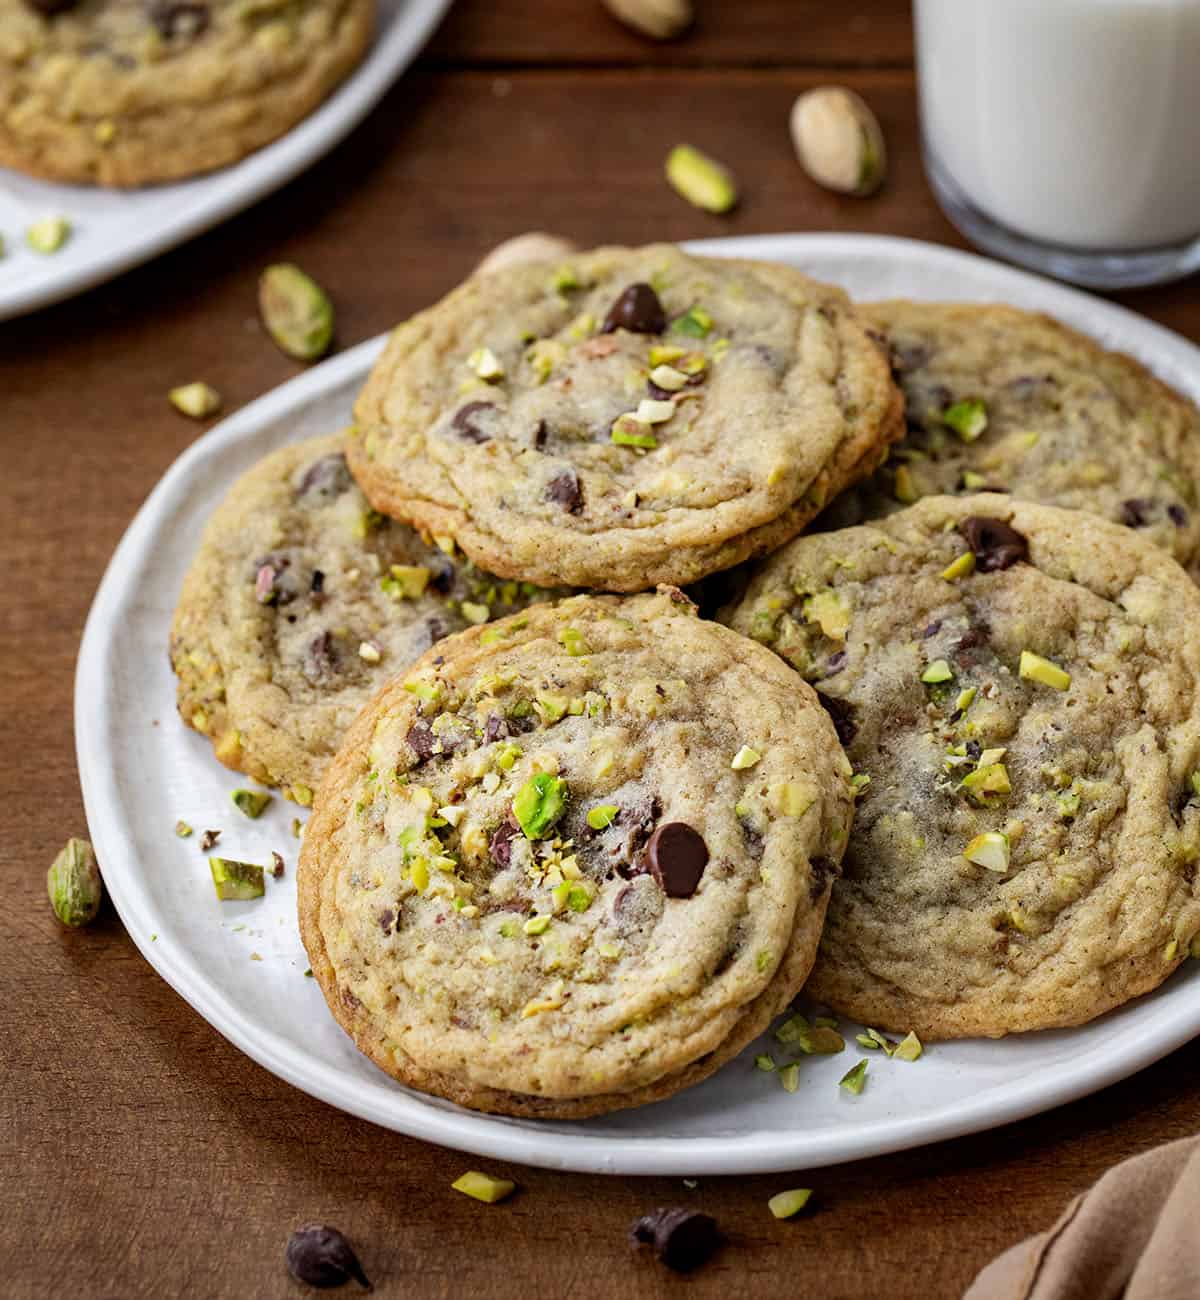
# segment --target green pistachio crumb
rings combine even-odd
[[[490,617],[489,605],[466,601],[462,601],[460,607],[460,611],[467,622],[473,625],[480,625],[486,623]]]
[[[894,474],[893,493],[895,499],[903,504],[913,504],[920,499],[922,493],[914,475],[907,465],[901,464],[896,469]]]
[[[915,1033],[910,1031],[906,1036],[893,1050],[893,1056],[904,1061],[914,1062],[923,1054],[923,1046]]]
[[[614,423],[611,430],[611,441],[617,445],[646,449],[655,449],[658,445],[657,439],[651,431],[650,426],[640,421],[631,415],[626,414],[619,417]]]
[[[775,1038],[783,1044],[795,1044],[803,1034],[808,1032],[810,1028],[809,1023],[805,1017],[799,1014],[793,1014],[775,1030]]]
[[[968,550],[957,557],[942,571],[941,578],[946,581],[953,582],[960,578],[969,576],[974,572],[976,564],[975,556],[973,551]]]
[[[201,380],[170,389],[168,396],[171,405],[182,414],[194,419],[205,419],[219,411],[222,404],[222,398],[216,389]]]
[[[713,319],[707,311],[698,306],[694,306],[686,312],[672,321],[670,327],[672,331],[683,334],[690,337],[703,338],[708,335],[713,327]]]
[[[467,359],[467,366],[480,378],[487,382],[496,382],[504,378],[505,373],[503,365],[492,350],[486,346],[473,350]]]
[[[756,1055],[754,1064],[757,1070],[765,1072],[774,1072],[777,1068],[774,1059],[768,1054],[763,1053]]]
[[[264,869],[259,865],[218,857],[209,857],[209,866],[216,894],[220,901],[238,901],[254,899],[265,894]]]
[[[234,804],[244,815],[252,819],[257,819],[272,801],[272,796],[267,793],[242,788],[233,791],[231,797]]]
[[[57,855],[47,873],[47,891],[52,908],[59,921],[68,927],[75,928],[86,926],[95,918],[100,906],[103,890],[101,878],[92,845],[85,839],[72,837]]]
[[[750,769],[756,765],[762,758],[762,754],[752,747],[743,745],[734,756],[731,762],[731,768],[738,771]]]
[[[953,430],[964,442],[972,442],[979,438],[988,426],[988,417],[985,403],[979,399],[967,399],[953,404],[942,413],[942,422]]]
[[[945,659],[938,659],[929,664],[921,675],[921,681],[926,684],[938,684],[950,681],[954,676],[953,670]]]
[[[798,1188],[781,1192],[770,1198],[768,1202],[768,1207],[774,1218],[779,1219],[791,1218],[805,1208],[812,1195],[812,1189],[804,1188]]]
[[[1060,691],[1068,690],[1071,682],[1070,674],[1052,661],[1027,650],[1023,650],[1020,655],[1019,668],[1019,675],[1022,679],[1034,681]]]
[[[590,647],[579,630],[573,627],[564,627],[557,633],[557,639],[571,657],[579,657],[590,653]]]
[[[867,773],[856,773],[851,776],[850,781],[851,788],[853,795],[857,798],[864,792],[871,782],[871,776]]]
[[[797,1091],[799,1083],[799,1066],[793,1063],[778,1070],[780,1081],[785,1091],[793,1094]]]
[[[839,1082],[839,1086],[853,1095],[859,1095],[864,1091],[868,1069],[868,1060],[862,1059],[845,1074]]]
[[[857,1043],[866,1050],[880,1050],[880,1045],[869,1033],[860,1033],[855,1036]]]
[[[593,900],[593,895],[590,888],[585,884],[578,882],[571,882],[567,891],[566,898],[567,907],[572,911],[578,913],[586,912],[590,907]]]
[[[553,917],[547,914],[538,914],[528,919],[523,926],[523,930],[526,935],[535,936],[543,934],[550,926]]]
[[[303,835],[304,824],[300,818],[292,818],[291,831],[294,838],[299,839]]]
[[[603,830],[610,825],[619,811],[619,807],[615,805],[599,805],[589,810],[586,819],[589,826],[595,830]]]
[[[65,244],[71,232],[70,222],[63,216],[50,216],[33,223],[25,232],[26,242],[33,251],[46,255],[55,253]]]
[[[181,838],[185,838],[190,837],[193,833],[193,826],[181,819],[176,822],[174,830],[176,835]]]
[[[567,800],[567,785],[564,780],[546,773],[537,773],[521,787],[513,801],[512,811],[527,839],[537,839],[544,835],[563,813]]]
[[[667,180],[681,196],[695,207],[717,214],[728,212],[737,202],[737,187],[732,175],[724,166],[690,145],[680,144],[673,148],[667,158],[665,168]]]
[[[452,1183],[452,1189],[460,1192],[472,1198],[487,1204],[492,1204],[502,1201],[511,1195],[515,1189],[515,1183],[509,1180],[494,1178],[478,1171],[468,1171]]]
[[[574,268],[569,264],[564,263],[555,270],[551,282],[551,286],[554,291],[562,294],[566,294],[580,287],[580,282]]]
[[[426,590],[431,574],[431,569],[422,566],[391,565],[388,572],[380,581],[381,590],[393,600],[414,599],[420,598]]]
[[[988,870],[1003,873],[1008,870],[1010,859],[1010,844],[1007,836],[1001,833],[988,831],[976,835],[967,845],[963,851],[963,858]]]

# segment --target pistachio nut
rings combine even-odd
[[[886,152],[883,134],[874,113],[860,96],[843,87],[823,86],[807,92],[795,100],[790,117],[791,134],[798,159],[809,176],[820,185],[840,193],[866,197],[880,187],[886,173]]]
[[[310,361],[320,357],[329,349],[334,329],[334,314],[332,304],[323,289],[299,267],[291,264],[277,264],[266,267],[259,280],[259,306],[262,320],[274,342],[288,355],[300,360]]]
[[[667,40],[679,35],[692,23],[694,15],[691,0],[604,0],[604,4],[611,14],[621,22],[641,34],[657,40]]]
[[[92,845],[86,840],[72,837],[56,857],[47,874],[47,885],[50,902],[56,916],[61,923],[72,928],[86,926],[95,918],[101,902],[103,890],[101,879]]]
[[[695,207],[718,214],[727,212],[737,204],[738,192],[733,176],[724,166],[690,145],[681,144],[670,150],[665,167],[667,180],[680,195]]]
[[[196,381],[170,390],[168,397],[172,406],[182,414],[194,419],[205,419],[219,411],[222,404],[221,396],[213,387],[203,381]]]

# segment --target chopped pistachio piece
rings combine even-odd
[[[215,856],[209,858],[210,870],[216,894],[221,901],[237,901],[255,899],[265,894],[264,869],[258,865]]]
[[[573,627],[564,627],[557,633],[557,639],[571,657],[578,657],[590,653],[590,647],[579,630]]]
[[[423,595],[431,575],[430,569],[423,566],[410,566],[393,564],[389,568],[389,572],[380,581],[381,590],[393,600],[410,599],[418,599]]]
[[[303,833],[304,825],[303,821],[298,818],[293,818],[291,825],[292,836],[297,839],[301,838]]]
[[[567,782],[546,772],[537,772],[521,787],[513,801],[512,811],[527,839],[537,839],[544,835],[559,818],[565,809],[567,800]]]
[[[633,416],[637,421],[649,425],[664,423],[673,417],[677,408],[674,401],[668,400],[643,399],[639,403],[638,407]]]
[[[698,306],[694,306],[686,312],[672,321],[670,327],[674,331],[691,337],[700,338],[707,337],[713,326],[713,319],[707,311]]]
[[[904,504],[912,504],[919,500],[922,494],[913,473],[908,466],[901,464],[895,471],[893,483],[893,494],[896,500]]]
[[[681,144],[672,149],[666,161],[666,176],[672,187],[688,202],[703,210],[718,214],[727,212],[736,204],[738,196],[735,182],[730,172],[718,162],[689,145]]]
[[[538,914],[526,920],[522,927],[525,934],[532,936],[542,935],[550,926],[552,918],[549,914]]]
[[[464,600],[460,605],[460,611],[465,619],[472,625],[480,625],[486,623],[490,617],[490,610],[488,605]]]
[[[244,815],[252,819],[257,819],[272,801],[272,796],[265,792],[255,791],[243,788],[232,791],[231,797],[234,804]]]
[[[968,843],[963,852],[963,858],[988,870],[1002,873],[1008,871],[1010,860],[1010,846],[1008,837],[1000,832],[987,831],[977,835]]]
[[[778,1193],[769,1199],[768,1206],[772,1215],[777,1219],[785,1219],[793,1217],[806,1206],[812,1195],[812,1189],[804,1188],[797,1188]]]
[[[767,1072],[774,1072],[777,1068],[774,1059],[768,1054],[758,1054],[755,1058],[755,1068],[760,1071]]]
[[[495,382],[503,379],[505,372],[502,364],[493,351],[487,347],[482,347],[472,351],[467,360],[467,365],[479,378],[489,382]]]
[[[452,1185],[452,1189],[460,1192],[474,1199],[489,1204],[500,1202],[512,1194],[515,1189],[515,1183],[509,1180],[494,1178],[478,1171],[468,1171],[459,1177]]]
[[[1028,650],[1022,650],[1019,663],[1019,676],[1024,679],[1040,683],[1060,691],[1068,690],[1071,682],[1070,674],[1053,662]]]
[[[586,819],[590,828],[597,830],[603,830],[611,824],[620,809],[617,805],[599,805],[589,810]]]
[[[964,489],[970,491],[976,491],[982,488],[986,485],[987,480],[985,476],[977,472],[968,470],[963,472],[962,479],[962,484]]]
[[[309,787],[305,785],[294,785],[289,792],[289,797],[298,804],[306,807],[311,806],[313,799],[313,790]]]
[[[657,440],[650,427],[632,415],[626,414],[617,418],[611,429],[611,440],[614,444],[653,450],[658,446]]]
[[[911,1062],[916,1060],[923,1054],[923,1046],[915,1033],[910,1031],[906,1036],[893,1050],[893,1056],[902,1060]]]
[[[865,1057],[849,1070],[839,1081],[839,1086],[853,1095],[860,1095],[864,1090],[869,1064]]]
[[[299,360],[312,361],[324,355],[333,340],[334,314],[330,299],[318,283],[296,265],[283,263],[268,266],[260,276],[258,297],[261,317],[272,339],[284,353]]]
[[[175,823],[175,834],[181,838],[185,838],[190,837],[193,833],[193,826],[181,819]]]
[[[942,414],[942,422],[952,429],[964,442],[972,442],[979,438],[987,428],[988,418],[985,403],[979,399],[967,399],[950,405]]]
[[[749,746],[742,745],[731,761],[731,768],[738,771],[752,768],[761,760],[762,756],[760,752]]]
[[[85,839],[72,837],[57,855],[47,873],[47,891],[53,911],[61,923],[72,928],[86,926],[96,917],[104,891],[92,844]]]
[[[802,1031],[796,1039],[796,1046],[806,1055],[838,1054],[845,1049],[845,1041],[836,1028],[825,1025],[815,1025],[810,1029]]]
[[[649,363],[651,367],[670,366],[679,361],[686,355],[686,349],[681,346],[656,344],[649,348]]]
[[[780,1081],[785,1091],[792,1093],[797,1092],[799,1081],[799,1066],[793,1063],[778,1070]]]
[[[806,623],[817,623],[823,634],[831,640],[844,641],[852,618],[851,606],[845,595],[833,588],[805,597],[802,607],[802,613]]]
[[[945,659],[938,659],[929,664],[921,675],[921,681],[926,684],[938,684],[952,680],[954,675],[953,671]]]
[[[658,388],[665,391],[674,392],[678,391],[685,387],[688,381],[688,375],[668,364],[662,364],[652,370],[649,377],[651,382]]]
[[[769,800],[773,808],[783,815],[788,816],[800,817],[811,807],[815,800],[815,795],[809,787],[793,782],[787,782],[771,787],[768,793]]]
[[[382,656],[382,652],[378,645],[372,641],[362,641],[358,648],[358,654],[360,658],[366,662],[374,664],[381,662]]]
[[[205,419],[221,409],[222,398],[215,388],[201,380],[170,389],[168,396],[171,405],[181,413],[193,419]]]
[[[960,714],[964,713],[969,709],[977,694],[977,687],[968,687],[959,692],[955,702],[955,711]]]
[[[850,781],[852,792],[856,798],[862,794],[871,782],[871,776],[867,773],[856,773],[851,776]]]
[[[870,1033],[860,1033],[855,1036],[856,1042],[862,1047],[867,1050],[879,1050],[881,1045]]]
[[[960,578],[969,576],[974,572],[976,564],[974,551],[969,550],[961,554],[944,569],[941,574],[942,579],[948,581],[954,581]]]
[[[1011,785],[1006,766],[1000,763],[981,764],[964,778],[960,785],[971,795],[982,797],[990,795],[1006,795],[1011,793]]]
[[[26,229],[26,241],[32,250],[41,254],[51,254],[58,251],[66,241],[71,232],[70,222],[63,216],[49,216],[34,223]]]

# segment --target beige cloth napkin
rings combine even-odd
[[[967,1292],[963,1300],[1200,1300],[1200,1137],[1171,1143],[1129,1160],[1108,1171],[1093,1188],[1074,1200],[1051,1230],[1033,1237],[1005,1252],[984,1269]]]

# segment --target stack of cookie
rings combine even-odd
[[[210,736],[221,760],[312,803],[298,882],[301,933],[330,1008],[366,1054],[404,1083],[482,1110],[576,1118],[665,1096],[710,1074],[754,1038],[800,991],[865,1024],[931,1038],[1076,1024],[1160,983],[1200,933],[1200,648],[1200,593],[1184,573],[1200,546],[1193,499],[1200,472],[1197,412],[1139,368],[1051,322],[1005,309],[889,305],[864,310],[786,267],[700,258],[657,247],[604,250],[477,277],[397,329],[358,400],[353,430],[275,453],[243,478],[211,523],[178,609],[172,641],[183,718]],[[719,587],[724,605],[711,620],[696,606]]]

